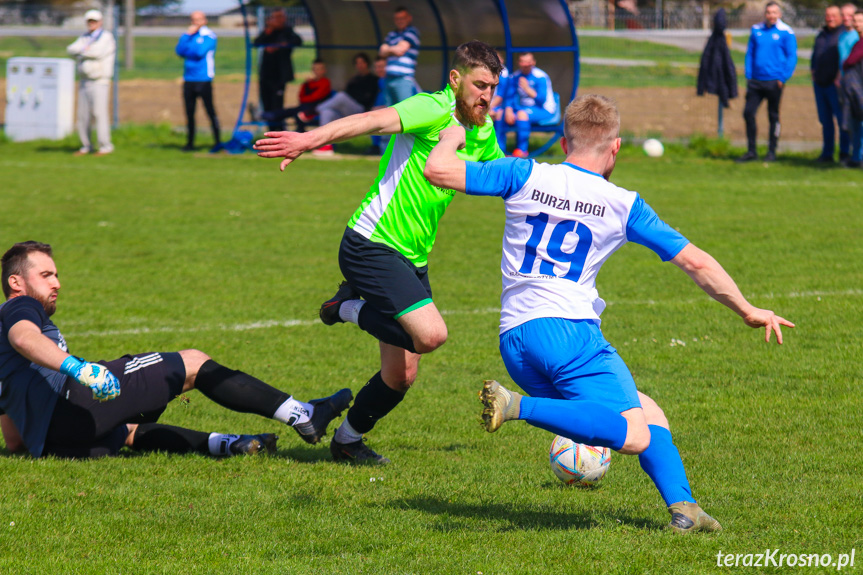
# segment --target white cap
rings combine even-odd
[[[103,21],[103,14],[98,10],[92,9],[87,11],[84,15],[85,21]]]

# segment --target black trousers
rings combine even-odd
[[[767,99],[767,107],[770,130],[769,135],[769,150],[775,153],[780,132],[779,115],[779,109],[783,88],[778,80],[761,81],[757,80],[748,80],[745,101],[744,118],[746,125],[746,131],[749,151],[756,152],[757,125],[756,120],[756,113],[763,99]]]
[[[266,78],[262,77],[259,82],[259,94],[262,107],[265,112],[280,112],[284,107],[284,101],[285,83],[280,84]],[[284,118],[268,121],[268,127],[270,131],[279,131],[284,130]]]
[[[194,144],[196,127],[195,122],[195,115],[197,99],[200,98],[203,102],[210,121],[214,139],[214,144],[218,145],[221,142],[220,137],[220,127],[213,103],[212,82],[190,82],[186,81],[183,86],[183,93],[187,122],[187,147],[193,148]]]

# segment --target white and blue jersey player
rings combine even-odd
[[[678,532],[721,530],[720,524],[701,509],[693,498],[679,452],[673,443],[667,419],[655,401],[637,390],[628,368],[600,331],[600,316],[605,306],[594,285],[598,270],[613,253],[629,241],[642,244],[683,269],[705,292],[740,315],[750,327],[765,327],[767,341],[775,330],[778,343],[782,342],[780,326],[794,325],[770,311],[752,307],[719,263],[661,220],[639,195],[608,182],[620,147],[618,109],[604,97],[591,95],[578,97],[566,110],[565,135],[561,143],[567,158],[562,165],[549,165],[515,157],[480,163],[460,161],[455,153],[465,139],[459,126],[446,130],[427,161],[425,175],[432,184],[470,194],[502,196],[507,211],[503,247],[500,351],[508,372],[529,397],[508,390],[495,381],[486,381],[482,391],[484,427],[494,432],[507,420],[522,419],[533,425],[582,443],[609,447],[625,454],[638,454],[641,466],[654,482],[672,515],[670,527]]]
[[[536,61],[532,53],[524,53],[519,56],[518,69],[510,78],[509,96],[507,104],[507,122],[511,124],[514,115],[516,134],[516,148],[512,154],[517,157],[526,157],[528,148],[531,125],[542,124],[551,120],[557,115],[558,110],[550,78],[547,73],[536,67]]]

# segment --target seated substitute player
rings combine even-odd
[[[415,380],[421,354],[431,352],[446,342],[447,328],[432,299],[427,262],[437,231],[438,222],[455,193],[430,185],[422,175],[426,159],[444,127],[461,124],[467,128],[467,147],[460,155],[471,160],[490,160],[503,157],[487,114],[502,66],[494,49],[482,42],[472,41],[457,47],[447,87],[442,92],[418,94],[387,108],[343,118],[306,133],[272,132],[254,145],[260,157],[284,157],[281,169],[305,152],[327,144],[367,134],[396,134],[389,142],[376,180],[349,222],[339,248],[339,265],[346,279],[334,297],[321,306],[321,320],[328,325],[344,321],[355,323],[380,341],[381,370],[362,388],[330,445],[334,459],[380,465],[390,462],[366,446],[362,436],[400,403]]]
[[[767,342],[775,330],[778,343],[782,344],[781,326],[794,326],[771,311],[752,307],[717,261],[662,221],[638,194],[608,183],[620,146],[618,112],[613,102],[599,95],[577,97],[566,109],[562,146],[567,160],[559,166],[520,159],[505,159],[483,164],[463,161],[455,154],[465,141],[458,127],[445,131],[426,164],[425,174],[434,185],[471,194],[500,196],[505,200],[506,222],[503,242],[500,352],[510,376],[532,397],[522,396],[493,381],[486,381],[481,392],[484,426],[493,433],[507,420],[522,419],[535,426],[583,443],[608,447],[625,454],[639,454],[640,464],[656,485],[672,516],[670,527],[678,532],[721,530],[721,525],[698,506],[692,495],[679,452],[674,445],[665,414],[652,399],[638,391],[626,365],[600,332],[600,314],[606,305],[595,289],[595,279],[603,262],[629,240],[646,246],[687,273],[705,292],[740,315],[749,327],[765,327]]]
[[[531,125],[548,121],[552,119],[558,111],[550,79],[547,73],[536,67],[536,61],[532,53],[520,54],[518,62],[518,70],[510,78],[510,94],[506,107],[504,118],[505,123],[511,126],[515,125],[516,135],[516,147],[513,151],[512,156],[527,158]]]
[[[35,457],[46,455],[83,458],[116,454],[124,445],[139,451],[159,450],[178,453],[197,452],[216,456],[275,451],[277,435],[230,435],[196,431],[155,423],[172,399],[195,388],[217,403],[235,411],[256,414],[292,425],[307,443],[318,443],[330,422],[351,403],[351,391],[345,388],[332,396],[305,403],[246,374],[220,365],[198,350],[127,355],[116,360],[90,363],[68,354],[66,341],[49,317],[55,312],[60,284],[50,245],[31,241],[16,244],[2,256],[2,283],[6,300],[0,307],[0,425],[6,446],[12,453],[27,449]]]

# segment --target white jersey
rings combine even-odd
[[[483,164],[469,162],[467,172],[467,193],[477,195],[499,195],[505,199],[506,215],[502,261],[501,334],[532,319],[545,317],[598,320],[606,305],[596,290],[595,281],[600,268],[611,255],[628,241],[634,241],[652,249],[665,261],[674,257],[689,241],[659,219],[650,207],[634,192],[615,186],[599,175],[567,163],[558,165],[508,158]]]

